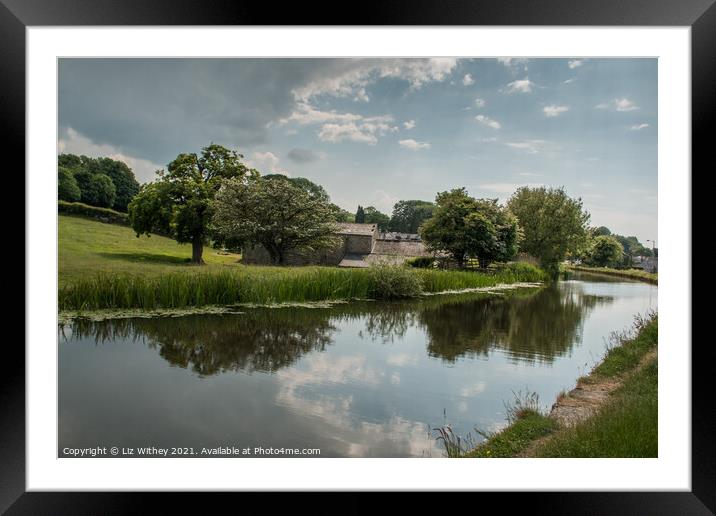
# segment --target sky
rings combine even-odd
[[[306,178],[324,186],[335,203],[353,213],[358,205],[373,206],[390,215],[394,203],[402,199],[434,200],[437,192],[465,186],[473,197],[506,200],[520,186],[564,187],[569,196],[580,197],[591,216],[591,226],[608,226],[614,233],[637,236],[642,243],[657,237],[657,60],[642,58],[485,58],[440,58],[306,59],[59,59],[58,152],[112,157],[127,162],[141,183],[149,181],[181,152],[198,152],[212,141],[238,151],[247,163],[264,174],[277,173]]]

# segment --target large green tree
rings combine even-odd
[[[428,201],[418,200],[401,200],[394,205],[389,227],[391,231],[406,233],[417,233],[422,223],[426,220],[433,216],[434,211],[436,207],[434,203]]]
[[[530,187],[520,187],[508,201],[507,207],[517,218],[523,233],[523,238],[520,244],[521,250],[532,255],[538,259],[544,269],[554,277],[558,274],[560,262],[564,260],[568,253],[579,253],[587,236],[587,229],[590,216],[583,208],[582,200],[570,198],[562,188]]]
[[[421,237],[432,251],[448,253],[462,267],[468,258],[474,257],[478,259],[482,267],[487,267],[493,260],[506,261],[512,258],[516,252],[519,232],[516,218],[498,204],[496,200],[484,199],[477,200],[468,195],[465,188],[460,188],[439,193],[436,198],[436,207],[432,217],[424,221],[420,228]]]
[[[219,145],[213,143],[202,149],[201,153],[181,153],[167,167],[167,171],[157,171],[157,180],[142,187],[139,192],[129,204],[129,216],[130,222],[137,235],[156,233],[168,234],[180,243],[192,243],[192,263],[202,264],[203,245],[208,238],[208,227],[212,214],[212,202],[223,181],[231,179],[239,183],[244,182],[248,176],[257,176],[258,172],[247,167],[241,160],[243,155]]]
[[[356,223],[365,223],[365,212],[363,207],[359,205],[356,212],[355,217],[354,219]]]
[[[239,241],[246,245],[262,245],[268,252],[274,264],[281,265],[285,263],[287,253],[292,250],[305,251],[313,251],[332,247],[339,243],[334,222],[336,215],[333,205],[291,182],[261,177],[244,181],[236,179],[225,181],[212,204],[214,213],[212,223],[213,231],[227,240]]]

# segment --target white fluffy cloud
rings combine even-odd
[[[469,74],[465,74],[462,80],[463,85],[466,86],[474,85],[475,81],[471,75],[471,74],[467,73]]]
[[[480,124],[484,125],[493,129],[501,129],[501,124],[497,121],[491,118],[481,114],[474,117]]]
[[[415,120],[411,120],[404,122],[403,125],[406,130],[409,130],[414,128],[416,124]]]
[[[277,174],[290,175],[284,168],[279,166],[280,159],[272,153],[267,151],[268,152],[254,152],[248,160],[246,160],[248,166],[257,169],[262,175],[271,174]]]
[[[407,81],[411,88],[416,89],[429,82],[444,80],[451,74],[457,63],[457,58],[422,58],[420,59],[360,59],[346,60],[340,63],[338,67],[329,68],[324,72],[313,77],[305,84],[293,89],[294,98],[300,101],[308,101],[312,98],[321,95],[327,95],[341,97],[352,97],[358,100],[369,101],[365,88],[379,79],[384,78],[401,79]]]
[[[584,60],[578,59],[568,60],[568,66],[571,70],[572,69],[582,66],[584,62]]]
[[[506,93],[530,93],[532,90],[532,88],[535,84],[527,78],[513,81],[508,84],[506,88]]]
[[[411,150],[416,151],[424,149],[428,149],[432,146],[427,142],[419,142],[413,139],[405,139],[403,140],[399,140],[399,145],[406,148]]]
[[[565,112],[569,110],[569,106],[552,105],[548,105],[543,108],[543,111],[546,117],[556,117]]]
[[[648,128],[650,125],[647,123],[640,123],[642,124],[638,124],[631,126],[631,130],[639,131],[640,130]]]
[[[476,98],[474,102],[475,102],[476,107],[481,108],[486,106],[486,102],[484,99],[480,98]]]
[[[163,166],[148,160],[133,157],[122,152],[114,146],[106,144],[98,144],[89,139],[70,127],[62,131],[58,140],[58,149],[59,153],[68,153],[93,157],[108,157],[115,160],[121,161],[128,165],[133,171],[138,182],[142,183],[154,180],[156,171],[163,168]]]

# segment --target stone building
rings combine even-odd
[[[340,244],[334,248],[313,252],[289,251],[284,258],[286,265],[328,265],[344,267],[368,267],[371,263],[384,262],[398,264],[414,257],[431,255],[416,234],[380,233],[376,224],[344,223],[337,223],[338,229],[337,234],[340,238]],[[244,249],[242,255],[242,262],[246,264],[272,264],[269,254],[263,246],[258,245],[253,247]]]

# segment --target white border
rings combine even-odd
[[[27,263],[27,490],[127,490],[336,489],[627,490],[690,490],[691,353],[690,320],[690,205],[690,27],[681,28],[151,28],[58,28],[30,27],[27,33]],[[659,459],[485,459],[481,460],[419,459],[56,459],[57,400],[56,325],[56,265],[47,252],[56,248],[56,185],[57,105],[56,58],[64,56],[323,56],[328,51],[334,56],[558,56],[562,57],[649,56],[659,57],[659,224],[660,270],[659,303],[660,315]]]

